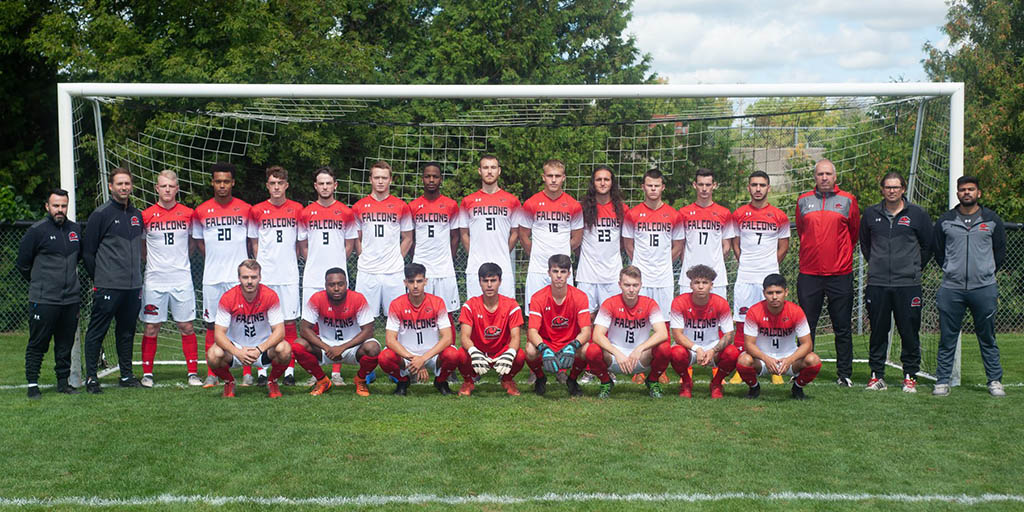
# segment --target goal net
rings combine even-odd
[[[900,84],[784,86],[240,86],[129,84],[62,84],[62,138],[62,171],[81,219],[107,196],[106,171],[123,165],[134,175],[136,205],[143,209],[157,200],[154,183],[158,172],[169,168],[180,175],[180,201],[193,207],[211,195],[209,170],[212,163],[226,161],[238,165],[236,195],[252,204],[266,199],[263,169],[281,164],[291,172],[289,196],[306,205],[314,199],[311,171],[327,163],[337,171],[337,198],[350,205],[369,193],[369,166],[377,160],[388,161],[394,170],[392,193],[407,202],[423,194],[419,173],[426,162],[440,162],[444,176],[443,193],[457,200],[479,188],[478,161],[483,154],[498,155],[503,169],[501,186],[524,200],[541,188],[541,163],[552,157],[566,162],[566,192],[581,199],[593,169],[601,164],[612,168],[629,206],[642,201],[642,175],[653,167],[666,174],[665,201],[678,208],[694,201],[693,176],[698,167],[713,169],[719,184],[714,200],[733,210],[748,201],[745,178],[756,169],[771,175],[770,202],[792,217],[798,195],[813,188],[813,164],[825,157],[836,163],[839,187],[855,194],[862,209],[881,200],[878,181],[885,172],[898,171],[908,179],[908,199],[926,208],[933,218],[949,207],[954,194],[950,184],[962,173],[962,87],[958,84]],[[922,340],[922,376],[933,374],[939,329],[934,297],[942,274],[933,262],[924,274]],[[854,356],[866,362],[869,327],[863,293],[867,269],[858,251],[855,255]],[[794,229],[782,270],[792,284],[790,300],[794,300],[800,241]],[[818,326],[816,350],[826,358],[836,357],[826,306]],[[525,257],[519,249],[515,255],[518,300],[524,304]],[[173,355],[179,347],[170,321],[161,336],[161,354]],[[195,255],[192,262],[197,299],[201,301],[202,259]],[[900,340],[893,328],[889,363],[899,368]],[[460,247],[455,263],[463,301],[465,256]],[[731,283],[735,278],[736,260],[726,258]],[[353,282],[359,279],[353,259],[348,265]]]

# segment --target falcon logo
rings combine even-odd
[[[979,230],[985,232],[989,232],[990,230],[988,224],[984,223],[980,224],[979,225]]]
[[[483,334],[484,338],[490,340],[498,339],[502,333],[502,328],[495,326],[489,326],[484,329]]]
[[[836,203],[834,207],[837,209],[838,209],[842,208],[842,204],[840,203]]]
[[[428,307],[423,311],[428,314],[433,313],[434,311],[432,307]]]
[[[747,312],[749,308],[747,307],[741,307],[739,310],[739,314],[741,315],[745,315]]]
[[[568,327],[570,322],[568,318],[563,316],[557,316],[551,319],[551,328],[564,328]]]
[[[922,305],[922,301],[921,297],[917,296],[918,297],[913,297],[910,302],[910,306],[913,307],[921,307]]]
[[[130,220],[132,226],[140,226],[140,222],[137,216],[132,216]]]
[[[146,304],[143,309],[144,316],[145,315],[155,316],[158,315],[158,311],[159,309],[157,305],[153,304]]]
[[[907,216],[903,216],[898,219],[897,224],[903,226],[909,227],[911,222],[909,217]]]
[[[789,318],[787,317],[783,317],[782,321],[785,323],[789,322]]]

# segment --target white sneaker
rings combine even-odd
[[[152,375],[144,375],[140,382],[141,386],[145,388],[153,388],[155,383]],[[991,384],[990,387],[991,390]]]
[[[315,385],[317,381],[316,377],[310,376],[308,380],[305,382],[305,386],[310,387]]]
[[[988,389],[991,396],[996,397],[1002,397],[1007,396],[1003,387],[1000,381],[991,381],[988,385]]]
[[[947,396],[951,393],[950,384],[935,384],[932,394],[934,396]]]
[[[254,384],[254,379],[252,375],[251,374],[247,374],[243,376],[243,377],[241,385],[244,386],[253,386]]]
[[[199,378],[197,374],[189,374],[187,381],[188,386],[203,386],[203,381]]]
[[[345,385],[345,381],[340,373],[336,373],[331,375],[331,379],[332,385],[339,386],[343,386]]]
[[[865,389],[875,391],[882,391],[887,389],[887,385],[883,378],[877,378],[873,376],[868,382]]]
[[[579,385],[587,384],[593,381],[595,377],[589,372],[584,372],[577,381]]]
[[[838,377],[836,382],[839,387],[846,387],[848,388],[853,387],[853,382],[850,378],[846,377]]]
[[[530,371],[527,379],[526,384],[531,386],[535,383],[537,379],[536,375],[532,372],[531,373]]]
[[[916,383],[917,385],[916,380],[908,376],[904,379],[903,384],[903,389],[902,387],[903,392],[908,393],[917,393]]]

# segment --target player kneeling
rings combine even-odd
[[[571,261],[568,255],[556,254],[548,258],[548,273],[551,283],[537,292],[530,298],[526,356],[526,363],[536,377],[534,392],[538,395],[545,395],[547,378],[545,372],[555,375],[561,368],[568,371],[566,383],[569,396],[575,397],[583,394],[576,379],[587,366],[585,351],[591,335],[591,325],[588,300],[583,292],[567,283],[571,270]]]
[[[261,283],[261,266],[256,260],[248,259],[239,264],[238,273],[240,284],[227,291],[221,298],[218,304],[215,319],[214,345],[207,352],[208,367],[225,382],[223,397],[234,397],[235,381],[229,368],[251,365],[261,369],[272,366],[267,385],[269,398],[282,397],[277,381],[287,368],[292,358],[291,346],[284,338],[284,317],[277,293]]]
[[[691,292],[682,294],[673,300],[670,315],[672,337],[676,344],[672,349],[672,367],[681,377],[680,397],[692,397],[692,379],[689,372],[690,367],[696,364],[715,369],[710,384],[710,396],[714,399],[723,398],[723,379],[735,369],[740,350],[732,343],[735,334],[730,306],[725,298],[711,292],[717,274],[711,267],[701,264],[690,268],[685,274],[690,280]]]
[[[648,374],[645,383],[651,397],[661,399],[662,395],[659,379],[669,365],[671,352],[664,318],[656,302],[649,297],[639,295],[642,285],[642,275],[640,269],[631,265],[620,270],[619,285],[622,293],[606,300],[601,306],[594,323],[592,343],[587,347],[586,355],[591,371],[601,382],[598,398],[608,398],[614,384],[608,371],[632,375],[643,373]]]
[[[459,370],[463,377],[463,383],[458,394],[462,396],[469,396],[475,387],[474,378],[493,368],[500,377],[501,384],[508,394],[514,396],[521,395],[513,378],[525,365],[526,353],[520,347],[520,326],[524,323],[520,306],[514,299],[499,294],[502,277],[502,268],[494,263],[484,263],[479,267],[478,278],[482,295],[470,298],[462,307],[459,320],[462,325],[460,333],[462,348],[460,352]]]
[[[779,274],[770,274],[763,281],[764,300],[754,305],[747,311],[744,325],[745,351],[738,357],[737,372],[750,388],[746,398],[757,398],[760,393],[760,386],[757,379],[759,375],[788,375],[793,377],[792,398],[801,400],[806,398],[802,388],[815,379],[821,368],[820,357],[813,352],[809,326],[803,310],[796,304],[786,300],[788,289],[785,278]]]
[[[411,374],[416,373],[420,382],[425,381],[431,372],[435,373],[434,386],[442,395],[452,394],[446,379],[456,367],[460,359],[459,350],[451,346],[453,341],[452,327],[444,301],[439,297],[425,292],[426,281],[426,269],[421,263],[409,263],[404,268],[406,293],[393,300],[389,307],[386,328],[386,347],[380,354],[378,359],[381,369],[398,380],[394,395],[406,396]]]
[[[356,393],[360,396],[370,396],[366,380],[368,374],[376,368],[381,345],[373,336],[374,314],[363,295],[353,290],[349,290],[345,270],[334,266],[325,272],[325,289],[312,294],[303,306],[300,328],[301,337],[292,344],[295,360],[316,379],[311,395],[320,395],[332,388],[332,380],[326,376],[320,365],[337,363],[356,364],[360,367],[355,378]],[[319,335],[314,329],[316,325]]]

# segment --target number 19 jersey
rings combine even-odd
[[[145,283],[148,288],[166,289],[182,286],[191,287],[191,269],[189,257],[189,235],[194,211],[181,203],[176,203],[171,209],[164,208],[158,204],[154,204],[142,212],[143,223],[146,239],[146,262]]]
[[[237,198],[233,198],[227,205],[221,205],[214,199],[207,200],[194,210],[192,233],[193,238],[203,240],[205,248],[203,284],[238,283],[237,266],[248,257],[247,244],[248,221],[250,205]]]

